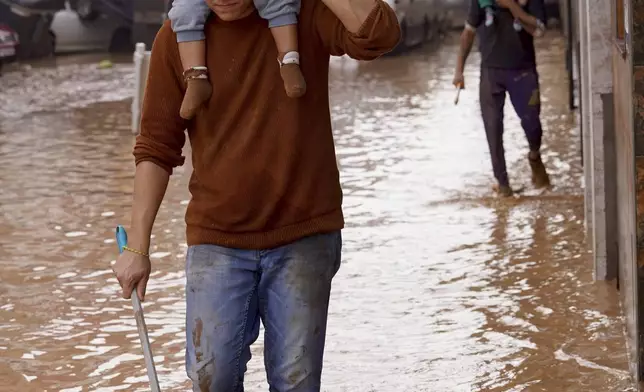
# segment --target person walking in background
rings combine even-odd
[[[501,196],[513,196],[507,172],[503,142],[504,126],[503,122],[506,91],[520,120],[529,144],[528,158],[532,173],[532,182],[536,188],[550,187],[550,180],[541,157],[542,127],[540,119],[540,99],[539,78],[536,68],[536,58],[533,38],[542,36],[545,30],[545,5],[543,0],[529,0],[524,8],[514,0],[496,0],[499,9],[495,17],[495,24],[485,27],[486,12],[480,7],[478,0],[470,0],[467,22],[461,36],[460,46],[453,83],[458,88],[465,88],[464,68],[477,32],[481,57],[480,88],[480,100],[481,112],[491,157],[494,175],[497,182],[494,187]],[[520,21],[523,27],[519,32],[514,26],[516,20]]]
[[[301,69],[308,82],[307,94],[295,100],[287,96],[277,63],[278,51],[266,20],[260,17],[251,0],[207,0],[213,14],[204,25],[208,78],[217,88],[191,122],[180,117],[180,108],[187,88],[176,37],[167,21],[157,34],[152,50],[139,135],[134,150],[136,165],[129,249],[119,256],[113,268],[125,299],[135,290],[143,299],[151,268],[149,253],[152,228],[174,167],[182,165],[186,128],[192,151],[191,199],[186,212],[188,250],[186,260],[186,367],[195,392],[243,392],[244,373],[251,356],[250,345],[259,337],[260,319],[265,328],[264,360],[271,392],[319,392],[332,279],[340,267],[341,231],[344,226],[341,191],[330,116],[328,75],[330,55],[346,55],[361,60],[372,60],[390,51],[399,43],[401,32],[395,11],[381,0],[302,0],[298,30],[303,43]]]

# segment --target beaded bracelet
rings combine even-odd
[[[145,257],[149,257],[149,254],[147,253],[145,253],[135,249],[127,247],[128,246],[123,246],[123,250],[128,251],[132,253],[134,253]]]

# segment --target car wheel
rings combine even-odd
[[[78,15],[81,20],[86,21],[92,21],[98,18],[100,12],[96,9],[95,5],[94,0],[74,0],[72,3],[72,8]]]
[[[407,45],[406,41],[407,39],[407,24],[405,20],[404,20],[400,22],[401,34],[400,39],[398,43],[393,50],[391,50],[388,54],[387,52],[387,56],[395,56],[400,54],[406,49]]]
[[[130,29],[122,27],[116,30],[113,35],[110,43],[109,50],[111,52],[121,53],[134,52],[134,46],[132,42],[132,33]]]
[[[433,35],[431,29],[431,25],[429,19],[425,17],[423,25],[423,41],[427,41],[432,39]]]
[[[408,41],[407,43],[408,37],[408,25],[405,19],[401,23],[401,34],[400,41],[396,49],[397,49],[401,51],[408,47]]]
[[[50,43],[52,50],[52,54],[55,55],[56,51],[56,46],[57,42],[56,40],[56,36],[54,32],[50,31],[49,33]]]

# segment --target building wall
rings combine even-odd
[[[627,337],[632,374],[639,374],[638,364],[640,340],[638,336],[638,303],[637,299],[638,275],[636,267],[636,224],[635,213],[636,209],[635,194],[635,161],[633,118],[632,71],[632,61],[630,56],[622,57],[622,51],[614,45],[613,51],[615,128],[615,136],[616,156],[621,157],[616,162],[617,207],[620,290],[626,323]]]
[[[636,224],[636,242],[637,262],[636,267],[637,273],[636,280],[638,289],[635,298],[635,306],[638,323],[638,340],[639,348],[638,352],[640,381],[644,379],[644,0],[632,0],[631,4],[632,14],[632,37],[627,37],[626,45],[632,54],[632,116],[632,121],[635,162],[635,176]]]
[[[609,230],[615,218],[610,212],[616,202],[608,196],[614,187],[614,174],[607,172],[614,152],[606,150],[607,144],[605,140],[607,136],[605,126],[604,101],[613,91],[612,71],[613,66],[612,57],[613,36],[612,31],[611,2],[604,0],[587,0],[579,3],[579,17],[581,53],[581,109],[583,150],[586,223],[587,232],[593,252],[595,278],[599,280],[611,280],[617,278],[617,249],[615,245],[615,232]]]
[[[582,148],[583,154],[582,159],[584,167],[584,196],[586,237],[590,240],[588,244],[592,247],[593,230],[592,230],[594,218],[592,204],[592,151],[590,127],[590,117],[587,113],[589,107],[590,95],[590,82],[589,78],[590,66],[589,51],[588,36],[587,32],[588,26],[586,7],[586,2],[579,2],[577,6],[578,18],[578,35],[581,49],[578,55],[580,64],[580,73],[579,77],[580,91],[580,122],[582,134]]]
[[[632,20],[624,20],[626,35],[624,40],[618,39],[617,5],[617,1],[586,0],[578,3],[577,19],[579,39],[581,116],[584,157],[586,219],[589,238],[595,261],[595,278],[607,280],[619,274],[619,285],[625,317],[632,374],[640,381],[644,380],[644,265],[644,0],[624,0],[632,15]]]

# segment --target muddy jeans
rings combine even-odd
[[[193,390],[201,392],[243,392],[243,380],[247,364],[251,357],[250,345],[259,337],[260,319],[264,326],[264,361],[271,392],[320,392],[320,387],[329,300],[332,280],[340,266],[341,232],[308,237],[288,245],[268,250],[239,250],[210,245],[191,246],[188,250],[186,267],[187,331],[186,367],[193,384]]]
[[[542,126],[540,120],[540,113],[541,109],[540,102],[539,79],[536,69],[514,70],[483,67],[481,71],[480,86],[480,99],[481,111],[490,152],[494,175],[500,185],[509,185],[509,181],[506,166],[503,142],[503,130],[504,106],[507,92],[514,108],[520,120],[531,151],[539,151],[541,146],[542,132]]]
[[[173,0],[172,6],[168,14],[171,24],[172,29],[176,33],[178,42],[183,42],[205,40],[205,35],[203,30],[206,21],[211,12],[211,10],[205,0]],[[254,0],[254,4],[260,16],[269,21],[269,27],[277,27],[288,25],[297,24],[297,16],[300,10],[300,0]]]

